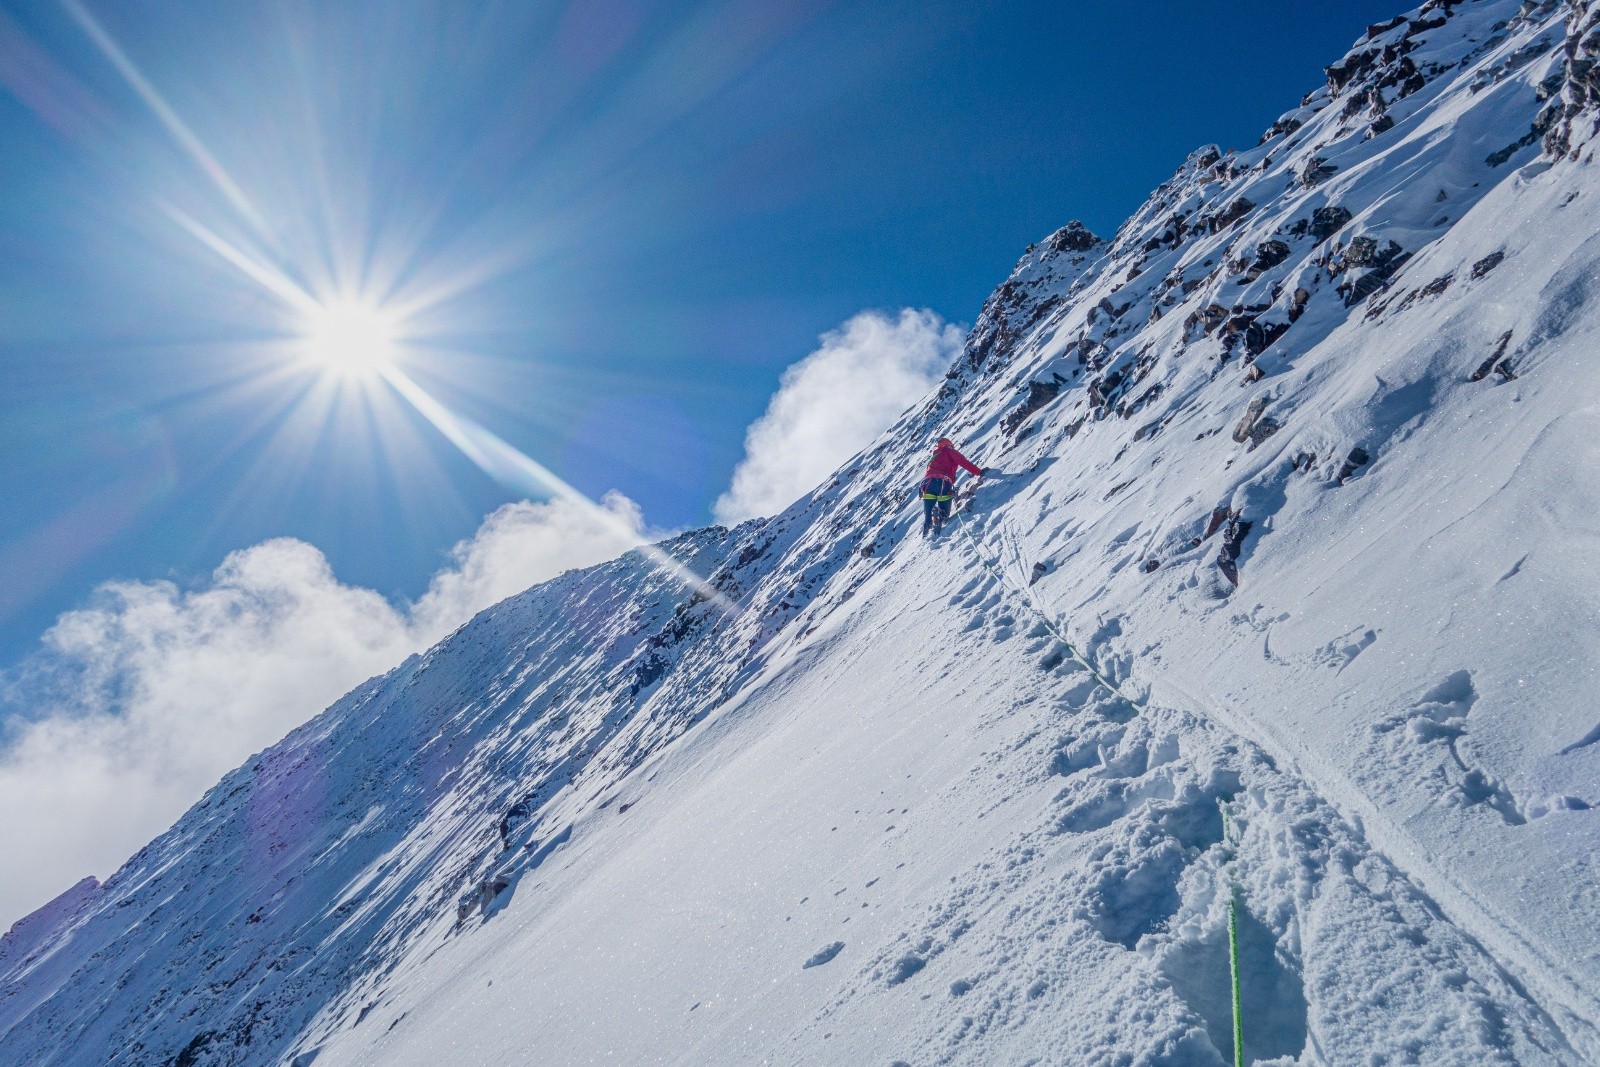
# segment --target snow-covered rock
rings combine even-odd
[[[1600,1063],[1600,673],[1600,376],[1600,186],[1592,160],[1592,3],[1436,0],[1368,32],[1251,150],[1200,149],[1108,240],[1071,225],[1030,249],[989,301],[941,388],[811,494],[775,518],[687,534],[662,547],[719,592],[710,597],[638,554],[556,579],[490,609],[431,651],[370,682],[239,770],[122,869],[0,941],[0,1064],[877,1063],[1216,1064],[1233,1061],[1226,915],[1237,886],[1246,1058],[1259,1063]],[[941,543],[919,540],[912,488],[939,433],[995,472]]]

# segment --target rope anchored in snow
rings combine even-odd
[[[987,558],[975,536],[967,528],[967,507],[953,514],[951,521],[968,540],[978,561],[996,580],[1021,595],[1046,629],[1065,649],[1070,657],[1083,668],[1101,685],[1137,710],[1145,710],[1145,704],[1122,690],[1120,686],[1108,678],[1072,643],[1046,610],[1037,603],[1030,590],[1020,588]]]
[[[1242,1005],[1237,930],[1238,888],[1234,873],[1236,855],[1228,804],[1226,800],[1218,799],[1223,825],[1223,841],[1226,849],[1224,865],[1228,875],[1228,932],[1233,1032],[1234,1062],[1235,1067],[1243,1067],[1243,1038]]]
[[[1223,823],[1224,867],[1227,874],[1228,900],[1227,910],[1229,965],[1231,992],[1233,1053],[1234,1067],[1244,1067],[1242,1001],[1238,941],[1238,911],[1239,891],[1235,876],[1236,842],[1228,800],[1219,798],[1218,803]],[[1020,594],[1051,635],[1064,647],[1073,660],[1085,669],[1100,684],[1136,709],[1144,710],[1145,704],[1129,695],[1097,669],[1066,636],[1047,611],[1034,599],[1031,590],[1022,588],[1007,578],[1003,571],[987,557],[977,539],[968,528],[966,507],[952,515],[952,521],[967,539],[977,560],[996,580]]]

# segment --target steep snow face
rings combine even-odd
[[[942,388],[816,491],[774,519],[688,535],[665,547],[724,594],[708,600],[634,557],[558,579],[489,610],[431,652],[366,685],[238,772],[102,886],[86,882],[0,942],[0,1063],[363,1064],[655,1062],[1213,1064],[1232,1061],[1226,904],[1239,900],[1245,1055],[1256,1063],[1584,1063],[1600,1061],[1599,682],[1590,660],[1600,632],[1600,387],[1587,358],[1600,337],[1600,187],[1592,164],[1594,15],[1591,3],[1435,2],[1370,30],[1251,151],[1198,150],[1109,241],[1072,224],[1032,248],[990,299]],[[921,541],[912,489],[938,432],[995,471],[941,542]]]

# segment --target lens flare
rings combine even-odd
[[[375,377],[393,365],[400,337],[400,325],[395,316],[376,303],[361,300],[341,298],[318,304],[304,313],[301,331],[300,353],[303,360],[317,369],[344,377]]]
[[[349,254],[361,241],[332,241],[315,260],[296,255],[233,175],[80,0],[59,1],[182,149],[223,195],[236,218],[207,222],[163,199],[157,205],[177,226],[281,302],[276,334],[290,343],[278,370],[314,369],[316,379],[282,407],[257,414],[258,425],[278,424],[275,434],[290,435],[302,424],[327,425],[335,413],[397,411],[394,395],[403,400],[491,478],[530,499],[560,498],[581,506],[650,562],[728,616],[742,609],[703,578],[529,456],[480,425],[448,409],[406,374],[402,362],[428,362],[428,337],[438,335],[436,308],[533,260],[535,251],[555,239],[586,216],[553,217],[527,238],[465,262],[440,277],[412,271],[413,264],[379,255],[370,260]],[[605,136],[576,138],[573,147],[551,156],[550,173],[565,174],[581,188],[629,157],[661,127],[675,122],[760,57],[782,23],[732,19],[731,10],[695,18],[670,48],[635,76]],[[34,83],[0,69],[0,82],[31,103],[47,120],[65,123],[65,113]],[[20,34],[0,10],[0,52],[17,51]],[[680,67],[693,75],[680,87],[661,83]],[[332,191],[323,175],[322,192],[328,219],[332,219]],[[279,417],[292,409],[300,423]],[[699,41],[719,44],[708,52]]]

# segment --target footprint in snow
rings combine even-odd
[[[1485,807],[1497,813],[1508,825],[1524,825],[1529,817],[1519,800],[1499,779],[1475,763],[1459,744],[1468,731],[1470,713],[1478,699],[1470,671],[1459,670],[1450,674],[1404,711],[1371,725],[1374,737],[1393,736],[1394,756],[1411,773],[1440,783],[1444,795],[1463,807]]]
[[[1313,662],[1321,666],[1332,668],[1336,673],[1344,669],[1377,640],[1378,630],[1358,626],[1323,646],[1313,655]]]

